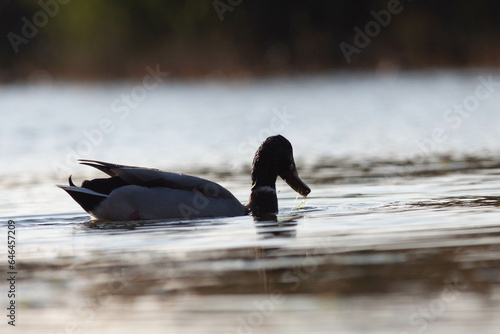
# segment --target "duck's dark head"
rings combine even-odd
[[[252,190],[249,201],[247,205],[252,213],[258,216],[278,213],[278,207],[275,182],[279,175],[290,187],[303,196],[307,196],[311,190],[299,177],[297,172],[293,155],[293,150],[289,141],[281,135],[275,135],[267,138],[256,152],[253,162],[252,175]]]

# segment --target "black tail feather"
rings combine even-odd
[[[70,185],[71,186],[75,187],[75,185],[72,181],[72,176],[70,175],[68,180]]]
[[[80,192],[79,191],[66,188],[62,188],[85,210],[85,211],[91,213],[103,200],[107,198],[108,197],[98,195],[94,195]]]
[[[105,162],[94,160],[83,159],[79,159],[80,164],[81,164],[93,167],[100,170],[105,173],[111,176],[117,176],[117,171],[121,169],[138,168],[156,170],[158,169],[150,168],[124,165],[116,164]]]
[[[103,172],[108,175],[113,177],[116,176],[116,173],[108,166],[95,163],[91,162],[80,162],[80,164],[81,164],[93,167]]]

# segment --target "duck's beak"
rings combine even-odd
[[[311,190],[300,178],[296,169],[295,167],[291,172],[283,177],[282,177],[285,182],[294,190],[303,196],[307,196],[311,191]]]

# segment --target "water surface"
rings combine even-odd
[[[0,105],[2,116],[0,182],[0,214],[3,234],[9,219],[16,221],[18,273],[18,325],[14,330],[2,322],[2,329],[27,333],[59,333],[75,331],[83,333],[134,333],[148,327],[148,332],[229,333],[442,333],[499,332],[500,227],[498,220],[500,189],[499,93],[494,90],[467,113],[453,113],[454,105],[472,101],[482,78],[500,82],[497,72],[483,70],[466,72],[441,71],[384,76],[339,73],[320,77],[303,77],[245,82],[166,82],[129,109],[126,118],[112,106],[115,100],[134,91],[135,83],[85,85],[69,83],[51,85],[2,87]],[[296,209],[301,200],[281,179],[277,182],[280,211],[276,221],[255,221],[251,216],[181,221],[95,222],[56,185],[72,174],[76,183],[100,173],[75,163],[75,158],[87,158],[187,172],[214,180],[231,190],[243,203],[248,199],[250,183],[249,170],[255,150],[264,138],[279,132],[292,142],[299,172],[313,191],[300,209]],[[107,133],[99,126],[108,121]],[[7,273],[5,260],[0,266]]]

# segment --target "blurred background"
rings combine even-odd
[[[500,326],[500,229],[497,221],[500,204],[500,1],[415,1],[175,0],[0,0],[0,229],[12,218],[20,232],[18,316],[20,327],[7,329],[25,333],[132,333],[143,331],[146,322],[151,333],[245,333],[424,333],[498,334]],[[257,222],[250,216],[182,221],[96,222],[56,184],[67,184],[70,174],[76,184],[104,174],[78,163],[76,159],[91,159],[183,172],[207,178],[227,187],[242,203],[247,201],[251,185],[250,171],[254,153],[263,140],[278,132],[291,141],[299,175],[313,189],[303,206],[294,191],[277,178],[280,211],[276,221]],[[6,247],[0,243],[0,258],[7,260]],[[7,291],[7,280],[1,280],[0,291]],[[272,298],[275,292],[283,297],[281,303]],[[0,271],[6,271],[6,261],[1,260]],[[0,305],[8,299],[0,293]]]
[[[365,25],[373,19],[372,11],[387,10],[388,1],[298,1],[294,0],[216,1],[195,0],[186,2],[153,0],[108,2],[96,0],[33,1],[25,0],[9,1],[1,0],[1,17],[0,80],[6,82],[45,79],[48,72],[52,78],[78,80],[95,80],[133,78],[141,77],[145,66],[152,63],[168,68],[173,77],[206,78],[243,78],[279,74],[312,73],[338,69],[399,70],[438,67],[498,66],[500,62],[500,43],[498,15],[500,4],[494,1],[476,2],[461,0],[451,3],[440,1],[402,1],[398,7],[402,10],[391,17],[390,22],[360,54],[353,54],[351,63],[347,62],[340,47],[341,42],[353,44],[356,26],[364,31]],[[23,36],[24,17],[34,25],[37,32],[27,29],[28,36]],[[18,52],[14,52],[9,32],[21,37],[16,41]],[[36,14],[45,7],[49,15]]]

